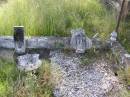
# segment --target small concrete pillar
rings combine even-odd
[[[111,46],[113,46],[113,42],[114,44],[117,40],[117,32],[113,31],[110,36]]]
[[[24,26],[14,26],[14,39],[15,49],[15,53],[18,54],[24,54],[26,49],[26,46],[24,36]]]

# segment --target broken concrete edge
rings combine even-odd
[[[75,50],[71,47],[70,43],[71,39],[71,37],[59,37],[49,36],[47,37],[25,37],[26,43],[26,49],[29,50],[42,49],[40,50],[47,49],[51,50],[56,49],[70,49]],[[103,49],[101,48],[105,49],[104,48],[108,49],[110,48],[113,54],[116,56],[118,55],[118,60],[121,65],[127,69],[128,68],[130,68],[130,59],[128,55],[130,55],[118,41],[114,43],[112,47],[108,47],[110,46],[110,41],[106,41],[105,43],[102,43],[100,40],[92,38],[93,47],[91,48]],[[14,52],[15,47],[14,45],[14,41],[12,36],[0,36],[0,57],[6,56],[5,58],[9,57],[10,55],[9,51],[11,51],[11,56]]]
[[[42,62],[39,58],[39,54],[26,54],[24,55],[18,56],[17,59],[17,66],[20,71],[25,71],[26,72],[38,69],[41,65],[42,63]]]
[[[111,49],[112,52],[118,60],[120,65],[120,66],[119,69],[120,67],[126,69],[124,70],[128,70],[130,67],[130,55],[121,44],[117,41],[117,42],[114,43]]]
[[[30,48],[34,49],[32,48],[36,49],[34,48],[55,48],[53,47],[57,48],[55,46],[61,45],[60,44],[60,43],[68,45],[67,44],[64,40],[67,40],[65,38],[53,37],[34,37],[30,38],[26,37],[25,40],[26,44],[26,48],[32,49]],[[14,49],[15,47],[14,41],[12,36],[0,36],[0,48],[10,49]]]
[[[70,44],[71,38],[72,37],[59,37],[49,36],[47,37],[34,37],[28,38],[30,37],[25,37],[26,47],[28,49],[39,49],[43,48],[52,49],[73,49]],[[0,48],[7,49],[15,49],[15,44],[13,38],[13,36],[0,36]],[[100,45],[100,41],[96,41],[92,39],[92,41],[93,47],[98,48],[103,47]]]
[[[4,48],[7,49],[5,48],[10,49],[14,49],[14,42],[13,37],[9,36],[4,37],[6,36],[0,36],[0,48]]]

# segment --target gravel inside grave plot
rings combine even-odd
[[[49,54],[51,55],[51,59],[50,57],[52,67],[51,67],[53,78],[53,82],[55,85],[54,92],[54,96],[57,97],[120,97],[119,95],[119,91],[121,91],[124,85],[120,84],[118,78],[114,76],[114,73],[110,70],[109,66],[110,64],[102,58],[101,60],[98,60],[91,64],[90,64],[84,68],[82,66],[81,68],[79,56],[77,58],[77,56],[73,54],[67,55],[59,51],[53,51]]]

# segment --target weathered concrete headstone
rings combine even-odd
[[[17,63],[18,69],[22,71],[27,71],[25,72],[30,71],[31,71],[36,69],[40,67],[42,63],[40,59],[39,58],[39,54],[25,54],[27,55],[18,56],[17,60],[18,62]]]
[[[15,51],[18,55],[19,54],[25,53],[25,48],[26,48],[25,44],[24,33],[24,27],[22,26],[14,26],[14,37]]]
[[[92,43],[91,39],[90,39],[85,35],[85,31],[82,29],[81,28],[77,29],[71,30],[71,33],[72,35],[70,43],[73,49],[74,48],[76,51],[76,53],[84,53],[86,49],[88,49],[92,47]]]

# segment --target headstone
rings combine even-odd
[[[40,67],[42,63],[40,59],[39,58],[39,54],[25,54],[27,55],[18,56],[17,61],[18,61],[17,64],[19,70],[24,71],[31,71],[36,69]]]
[[[22,26],[14,26],[14,41],[15,47],[15,51],[17,54],[21,54],[25,53],[25,48],[26,48],[25,44],[24,33],[24,27]]]
[[[73,48],[76,50],[76,53],[85,53],[85,50],[91,48],[92,47],[92,43],[91,39],[90,39],[85,35],[85,31],[82,29],[81,28],[77,29],[71,30],[71,35],[72,35],[71,39],[70,44],[72,47]]]

